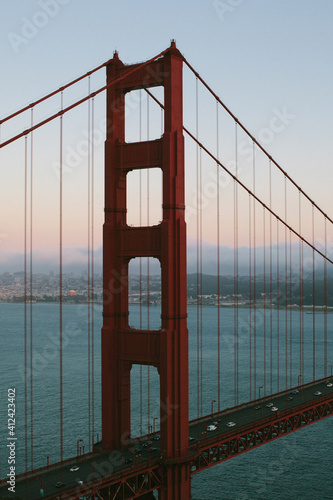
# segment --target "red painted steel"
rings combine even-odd
[[[190,498],[190,472],[188,463],[181,460],[188,454],[188,344],[186,290],[186,228],[184,216],[184,148],[182,112],[182,57],[173,42],[162,58],[143,66],[138,64],[138,72],[131,71],[135,66],[124,66],[116,53],[107,68],[107,82],[118,81],[115,85],[107,86],[107,137],[105,147],[105,213],[103,253],[103,283],[104,295],[102,341],[102,431],[104,448],[121,448],[122,441],[130,435],[130,372],[133,362],[156,366],[160,376],[160,406],[161,452],[162,458],[169,460],[160,494],[160,499],[185,500]],[[132,330],[128,324],[128,267],[130,259],[138,256],[156,257],[160,260],[162,281],[162,329],[157,332]],[[126,175],[130,170],[154,166],[161,168],[163,173],[163,219],[160,225],[144,228],[133,228],[126,225]],[[125,93],[131,90],[154,86],[164,86],[165,115],[164,132],[162,140],[125,144]]]
[[[239,429],[220,436],[205,440],[191,447],[192,454],[191,469],[191,474],[194,474],[224,461],[246,452],[298,430],[302,428],[327,418],[333,414],[333,399],[324,397],[321,401],[313,402],[310,404],[301,405],[297,408],[288,410],[279,415],[273,416],[250,424]]]
[[[286,411],[279,415],[275,415],[249,424],[221,435],[206,439],[190,447],[187,454],[180,460],[188,465],[188,471],[192,475],[225,461],[312,424],[333,415],[333,400],[331,396],[326,396],[311,403],[304,403],[298,407]],[[177,460],[168,459],[164,460],[155,459],[99,479],[93,482],[71,490],[62,494],[61,499],[77,499],[90,493],[90,498],[94,498],[94,494],[99,494],[101,498],[111,498],[115,499],[126,498],[142,498],[142,493],[158,490],[162,494],[168,469],[172,463],[176,464]],[[58,498],[59,494],[50,498]]]

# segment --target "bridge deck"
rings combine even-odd
[[[191,464],[191,472],[195,473],[275,439],[333,414],[333,387],[327,387],[330,377],[321,380],[232,408],[189,422],[190,443],[189,454],[184,461]],[[133,498],[143,493],[160,487],[162,468],[169,463],[160,458],[161,453],[157,433],[150,436],[151,448],[143,446],[148,436],[139,437],[121,450],[101,451],[97,444],[95,453],[71,459],[62,464],[58,463],[29,473],[27,477],[23,475],[17,477],[15,496],[8,491],[6,480],[0,482],[0,497],[39,499],[42,479],[45,498],[81,498],[93,490],[98,490],[112,486],[124,488],[118,491],[127,491],[127,498]],[[59,489],[55,487],[56,482],[61,482],[65,485]],[[80,468],[72,473],[70,468],[75,464]],[[268,403],[272,403],[278,410],[272,411]],[[231,428],[227,426],[228,421],[235,423]],[[213,424],[217,428],[210,430],[208,426]],[[77,481],[84,481],[81,486]]]

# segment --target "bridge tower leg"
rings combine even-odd
[[[107,88],[107,135],[105,147],[105,221],[103,229],[103,292],[102,365],[102,439],[104,448],[119,448],[126,443],[130,433],[130,371],[133,364],[145,364],[157,367],[160,375],[160,443],[164,466],[164,487],[160,492],[161,500],[190,500],[190,472],[186,457],[188,453],[188,345],[186,291],[186,228],[184,214],[184,146],[182,113],[182,58],[173,41],[171,46],[162,57],[145,65],[124,66],[116,52],[107,67],[107,83],[116,82]],[[130,259],[135,257],[154,257],[160,259],[162,280],[162,327],[160,331],[135,330],[128,326],[128,266]],[[161,167],[163,175],[163,220],[159,225],[147,227],[128,227],[126,221],[126,175],[132,169]],[[164,133],[161,139],[135,143],[125,143],[125,94],[134,89],[147,88],[154,86],[164,86]]]

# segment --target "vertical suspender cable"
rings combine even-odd
[[[286,390],[288,387],[288,315],[287,304],[288,291],[287,268],[288,263],[287,252],[287,228],[285,225],[285,241],[284,250],[285,250],[284,254],[285,264],[285,292],[284,290],[285,298],[284,303],[285,313],[285,378]],[[287,224],[287,193],[286,176],[284,176],[284,190],[285,212],[285,221]]]
[[[95,165],[94,156],[95,152],[94,147],[94,123],[95,107],[94,98],[92,98],[92,110],[91,108],[92,116],[92,120],[91,155],[91,340],[92,350],[91,355],[92,365],[91,372],[92,400],[92,446],[94,446],[95,421],[94,400],[95,393],[94,360],[94,190],[95,174],[94,169]]]
[[[302,297],[301,318],[301,329],[302,343],[301,347],[302,359],[302,373],[304,378],[304,310],[303,306],[304,300],[304,246],[303,241],[302,239],[301,248],[301,260],[302,264],[301,269],[301,291]]]
[[[273,278],[272,245],[272,215],[270,211],[269,225],[270,231],[270,236],[269,234],[270,242],[270,393],[273,394],[273,302],[272,298],[273,294]],[[271,169],[271,160],[269,160],[269,207],[271,211],[272,208],[272,186]]]
[[[197,406],[198,404],[197,413],[198,419],[200,415],[200,323],[199,300],[200,288],[199,265],[199,147],[196,143],[196,184],[197,198],[196,202],[197,206],[196,229],[196,250],[197,284],[197,350]],[[196,77],[196,137],[198,140],[198,80]]]
[[[276,221],[277,227],[277,392],[279,392],[280,382],[280,323],[280,278],[279,274],[280,270],[279,271],[280,264],[279,259],[280,261],[279,242],[279,222],[278,220]]]
[[[302,302],[303,304],[302,295],[302,242],[299,238],[299,374],[303,377],[302,364]],[[298,190],[299,198],[299,234],[301,234],[301,194]]]
[[[200,212],[199,210],[200,218],[199,222],[200,226],[200,240],[199,238],[200,250],[199,254],[200,256],[200,317],[200,372],[201,376],[200,381],[200,389],[201,411],[201,416],[203,413],[203,283],[202,252],[202,199],[202,149],[200,148],[199,168],[200,178]]]
[[[2,477],[1,472],[1,444],[0,447],[0,481]],[[1,143],[1,122],[0,124],[0,145]],[[0,161],[0,165],[1,167],[1,163]]]
[[[31,149],[30,154],[30,170],[31,168],[30,177],[30,415],[31,423],[30,421],[31,428],[30,432],[31,452],[31,467],[32,471],[34,462],[33,457],[33,389],[33,319],[32,302],[33,280],[33,266],[32,259],[33,237],[33,131],[31,131],[30,137],[31,141],[30,145]],[[33,127],[33,107],[31,110],[31,127]]]
[[[150,309],[149,305],[150,301],[150,282],[149,284],[150,276],[150,260],[148,257],[147,262],[147,329],[150,330]],[[150,207],[150,189],[149,168],[147,171],[147,226],[151,225],[150,224],[150,213],[149,215]],[[150,368],[149,364],[147,369],[148,375],[148,384],[147,388],[148,396],[148,413],[147,417],[148,423],[148,434],[150,431]],[[148,153],[149,157],[149,94],[147,97],[147,133]]]
[[[327,307],[328,303],[327,298],[327,263],[326,259],[324,259],[324,377],[327,377]],[[324,229],[325,251],[325,257],[327,256],[327,220],[325,216],[324,223],[325,224]]]
[[[143,435],[143,369],[141,364],[140,367],[140,435]],[[142,257],[139,257],[139,283],[140,305],[140,328],[142,331]],[[142,225],[142,171],[140,168],[139,173],[139,222],[140,228]],[[140,88],[139,109],[139,141],[142,142],[142,91]]]
[[[218,357],[218,398],[218,411],[220,411],[220,403],[221,381],[221,372],[220,367],[221,363],[220,356],[220,193],[219,172],[220,168],[218,162],[216,166],[217,198],[217,260],[217,335]],[[219,113],[218,115],[219,104],[216,100],[216,124],[217,146],[217,158],[219,161]]]
[[[253,281],[253,292],[254,296],[253,303],[254,307],[253,310],[254,314],[253,325],[253,356],[254,366],[253,371],[254,393],[255,398],[256,396],[256,389],[257,385],[256,380],[256,372],[257,344],[256,340],[257,320],[257,300],[256,296],[257,292],[256,287],[256,203],[253,199]],[[253,141],[253,194],[256,195],[256,165],[255,148],[255,144]]]
[[[27,419],[28,411],[28,384],[27,380],[28,364],[28,359],[27,352],[28,348],[27,331],[27,218],[28,188],[28,157],[27,140],[27,136],[25,136],[25,166],[24,177],[25,181],[24,198],[24,360],[25,382],[25,471],[27,474],[28,466],[28,417]]]
[[[289,351],[290,368],[289,372],[290,376],[289,383],[289,387],[293,387],[293,331],[293,325],[292,321],[293,317],[292,308],[292,279],[291,272],[292,268],[291,261],[292,256],[291,247],[291,231],[289,231],[289,307],[289,332],[290,336]]]
[[[266,395],[266,352],[267,348],[266,343],[266,228],[265,213],[265,209],[263,206],[263,271],[264,275],[263,280],[263,296],[264,304],[263,319],[264,325],[263,323],[264,347],[264,385],[263,383],[264,389],[264,395]]]
[[[315,251],[313,248],[312,255],[312,282],[313,280],[312,286],[313,308],[313,380],[315,380],[315,366],[316,362],[315,355],[315,339],[316,335],[315,326],[316,326],[315,321],[315,311],[316,313],[315,306]],[[314,206],[312,203],[312,242],[314,248],[315,240],[314,216]]]
[[[248,209],[249,215],[249,396],[250,402],[252,399],[252,219],[252,199],[249,193],[249,211]]]
[[[59,211],[59,314],[60,356],[60,461],[63,462],[63,354],[62,350],[63,344],[63,310],[62,305],[63,297],[62,282],[63,260],[63,228],[62,224],[63,220],[63,113],[60,116],[60,178],[59,201],[60,210]],[[61,92],[61,112],[63,109],[63,92]]]
[[[88,229],[87,233],[88,245],[87,251],[88,255],[87,293],[87,320],[88,350],[88,428],[89,450],[90,453],[91,449],[91,313],[90,307],[91,295],[91,251],[90,247],[91,243],[91,222],[90,218],[91,210],[91,205],[90,201],[91,195],[90,191],[91,189],[91,145],[90,141],[91,131],[91,102],[89,98],[88,103],[88,149],[87,172],[87,221]],[[90,75],[88,78],[88,95],[90,95]]]
[[[238,403],[238,318],[238,255],[238,184],[234,179],[234,299],[235,303],[234,308],[234,400],[236,406]],[[238,129],[237,122],[235,122],[235,173],[237,179],[238,177]]]

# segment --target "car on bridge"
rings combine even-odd
[[[75,472],[79,470],[79,466],[75,465],[70,468],[70,472]]]
[[[226,426],[230,428],[230,427],[234,427],[236,424],[237,423],[231,421],[227,423]]]
[[[212,424],[207,426],[207,431],[213,431],[217,429],[217,426]]]
[[[273,403],[269,403],[265,405],[267,406],[265,407],[270,408],[274,406],[274,404]]]
[[[321,391],[317,391],[313,394],[316,396],[320,396],[322,394]]]

